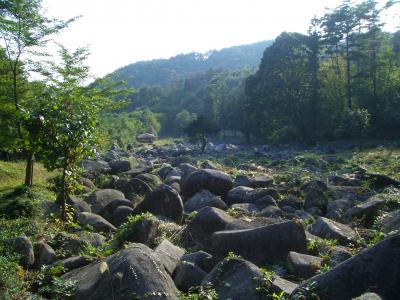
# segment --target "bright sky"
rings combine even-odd
[[[64,19],[79,15],[83,16],[57,37],[57,41],[72,49],[81,46],[89,46],[91,53],[89,64],[94,75],[103,76],[118,68],[137,61],[159,58],[168,58],[175,55],[194,51],[200,52],[276,38],[282,31],[295,31],[304,33],[308,30],[309,21],[314,15],[321,16],[326,7],[333,8],[341,4],[343,0],[180,0],[43,0],[44,5],[49,15],[57,18]],[[399,20],[400,4],[392,8],[392,13],[385,19],[388,24],[386,30],[393,31],[400,24]],[[380,4],[387,0],[378,0]]]

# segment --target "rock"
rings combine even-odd
[[[146,196],[144,200],[134,209],[134,214],[138,214],[146,212],[149,212],[155,215],[160,215],[165,217],[179,224],[182,220],[183,212],[183,205],[182,200],[178,192],[168,185],[163,184],[155,190]]]
[[[127,230],[123,236],[119,237],[116,241],[117,245],[120,246],[126,242],[132,242],[141,243],[149,246],[153,244],[153,242],[157,235],[160,223],[156,217],[152,216],[150,217],[144,218],[138,221],[130,226],[129,230]]]
[[[173,276],[174,282],[177,288],[182,291],[188,291],[191,287],[200,286],[207,273],[192,263],[184,261],[181,261],[176,269]]]
[[[340,244],[347,244],[357,238],[357,234],[353,229],[348,226],[334,221],[323,217],[319,217],[309,228],[309,232],[314,235],[321,237],[321,238],[337,240]]]
[[[77,282],[75,300],[86,300],[91,299],[102,300],[117,299],[126,300],[135,298],[138,299],[167,299],[174,300],[178,299],[178,292],[172,279],[166,271],[157,254],[145,245],[139,244],[132,244],[127,248],[122,250],[100,262],[96,262],[82,268],[74,270],[60,277],[65,280],[72,280]]]
[[[154,142],[156,140],[156,136],[154,134],[148,133],[141,133],[143,134],[139,134],[136,136],[136,140],[141,143],[146,143],[150,144]]]
[[[225,196],[233,187],[233,183],[229,175],[223,172],[215,170],[203,169],[191,173],[183,183],[182,189],[182,193],[185,198],[189,198],[202,189],[208,190],[214,194],[220,196]]]
[[[400,210],[397,210],[390,212],[384,217],[382,221],[381,230],[385,233],[390,233],[396,230],[400,229]]]
[[[155,189],[162,184],[162,183],[161,179],[157,176],[152,174],[146,173],[136,176],[135,178],[140,180],[144,182],[153,190]]]
[[[78,237],[83,241],[94,247],[99,247],[103,246],[106,240],[106,238],[102,235],[101,234],[87,231],[79,231],[77,232],[76,233],[77,238]]]
[[[82,160],[84,161],[81,161],[81,164],[86,173],[97,174],[102,173],[106,173],[110,171],[111,169],[108,163],[104,161]]]
[[[118,174],[123,172],[127,172],[131,170],[132,166],[130,161],[128,160],[114,160],[109,163],[109,166],[110,164],[112,174]]]
[[[33,265],[35,261],[34,250],[32,245],[29,239],[25,236],[19,236],[14,239],[13,248],[14,252],[20,255],[20,262],[23,267],[27,269]]]
[[[181,192],[180,184],[178,183],[174,183],[170,185],[171,187],[179,193]]]
[[[181,261],[192,263],[201,269],[207,272],[210,272],[214,265],[214,263],[212,255],[206,252],[202,251],[196,251],[198,252],[190,253],[183,255]]]
[[[324,215],[323,211],[319,208],[317,207],[311,207],[306,210],[306,213],[314,217],[318,217]]]
[[[200,190],[200,191],[196,193],[196,194],[186,201],[184,205],[184,209],[186,213],[190,213],[194,211],[197,211],[206,206],[219,208],[220,209],[225,210],[227,209],[227,205],[221,199],[210,192],[206,190]]]
[[[108,233],[116,230],[116,228],[110,223],[102,217],[99,215],[93,213],[83,212],[78,214],[78,222],[82,225],[89,225],[91,226],[97,231]]]
[[[249,214],[258,213],[259,211],[259,210],[256,205],[255,205],[251,203],[236,203],[238,204],[234,204],[230,207],[233,209],[244,212]]]
[[[196,163],[196,161],[192,158],[188,156],[179,156],[177,157],[176,157],[171,160],[171,164],[173,167],[177,167],[179,165],[183,163],[187,163],[193,165],[197,164]]]
[[[248,199],[250,194],[255,189],[247,187],[241,186],[240,186],[234,188],[230,190],[229,191],[225,199],[225,202],[230,206],[234,204],[243,203],[249,203]]]
[[[203,169],[210,169],[215,170],[219,169],[211,162],[212,161],[206,160],[205,161],[201,163],[200,167]]]
[[[167,164],[165,165],[164,165],[158,170],[157,174],[160,178],[165,179],[172,170],[173,170],[175,169],[171,166]]]
[[[68,195],[66,202],[69,205],[74,209],[75,213],[84,212],[91,212],[91,208],[88,203],[84,201],[73,195]]]
[[[283,216],[283,212],[276,206],[270,205],[266,207],[257,214],[257,216],[265,217],[278,218]]]
[[[188,163],[182,163],[177,166],[176,169],[182,172],[181,179],[182,177],[182,181],[186,180],[187,177],[192,173],[198,170],[197,168]]]
[[[88,202],[91,206],[91,208],[92,212],[97,214],[100,213],[103,208],[112,201],[118,199],[125,199],[125,197],[123,193],[117,190],[111,189],[103,189],[101,190],[97,190],[92,193],[86,198],[86,202]]]
[[[124,206],[118,206],[113,213],[112,220],[112,224],[117,227],[121,225],[126,222],[129,216],[132,215],[133,211],[134,210],[130,207]]]
[[[212,254],[218,258],[225,257],[231,251],[258,265],[268,263],[274,263],[279,260],[282,261],[286,259],[289,252],[294,251],[301,253],[306,253],[306,238],[304,229],[302,225],[293,221],[288,221],[252,229],[217,231],[212,236]]]
[[[263,176],[257,176],[252,179],[252,187],[255,188],[265,188],[270,187],[273,183],[273,179],[270,177],[265,175]]]
[[[354,300],[382,300],[382,298],[378,295],[375,293],[365,293],[360,296],[355,298],[352,299]]]
[[[256,200],[254,203],[259,210],[261,210],[267,207],[268,206],[273,206],[277,207],[277,204],[273,197],[269,195],[267,195],[263,197]]]
[[[172,275],[174,271],[181,259],[185,252],[185,250],[179,247],[172,244],[172,243],[165,239],[156,247],[154,251],[158,256],[163,264],[167,272],[171,275]]]
[[[327,212],[336,211],[340,209],[343,212],[347,210],[352,206],[352,202],[346,199],[339,199],[331,202],[330,201],[327,207]]]
[[[337,246],[336,246],[329,250],[329,266],[332,268],[343,262],[352,257],[352,254],[345,248]]]
[[[78,182],[85,187],[86,187],[91,190],[93,190],[97,189],[97,188],[93,182],[89,179],[84,177],[79,177]]]
[[[134,193],[140,195],[146,195],[150,193],[153,189],[145,182],[138,178],[133,178],[126,183],[126,190],[123,191],[126,193]]]
[[[400,182],[386,175],[381,174],[365,173],[362,179],[368,181],[368,184],[374,189],[382,189],[391,186],[398,188],[400,188]]]
[[[313,292],[317,294],[320,299],[352,299],[368,291],[379,294],[384,299],[397,299],[400,291],[400,287],[398,283],[400,282],[400,247],[400,235],[396,235],[382,241],[373,247],[364,251],[340,264],[327,272],[313,277],[301,284],[300,287],[293,292],[292,297],[297,295],[304,294],[304,289],[308,287],[312,282]]]
[[[51,267],[62,266],[65,271],[67,272],[75,269],[83,267],[89,264],[92,261],[88,258],[83,256],[74,256],[65,259],[54,262],[51,266]]]
[[[297,278],[301,279],[305,279],[309,278],[313,276],[320,270],[323,259],[318,257],[313,256],[299,253],[291,251],[287,258],[287,264],[289,269]]]
[[[297,210],[301,209],[303,205],[303,202],[298,198],[294,196],[288,196],[278,202],[278,206],[281,208],[285,206],[289,206],[294,208]]]
[[[234,181],[234,186],[237,187],[241,186],[248,187],[252,187],[252,181],[248,176],[244,175],[237,175]]]
[[[38,269],[39,268],[45,265],[49,265],[53,264],[56,260],[56,256],[55,252],[47,243],[43,242],[38,242],[35,246],[35,265]]]
[[[280,196],[277,190],[273,188],[264,188],[260,189],[256,189],[250,192],[249,191],[248,197],[246,202],[253,203],[254,203],[259,199],[264,197],[268,195],[272,197],[275,201],[276,200],[280,199]]]
[[[283,293],[283,296],[287,298],[287,300],[292,293],[298,286],[298,284],[291,282],[280,277],[276,275],[274,275],[274,277],[271,283],[271,285],[269,289],[270,291],[271,292],[276,294],[279,295]]]
[[[116,209],[121,206],[123,206],[133,208],[132,202],[126,199],[117,199],[113,200],[109,203],[100,211],[99,215],[100,215],[108,221],[112,223],[113,219],[113,214]]]
[[[263,299],[262,295],[256,290],[260,283],[263,275],[257,266],[246,260],[237,258],[232,258],[230,259],[226,259],[216,265],[213,269],[203,280],[202,285],[210,285],[215,289],[220,299],[254,300],[259,300]]]
[[[327,187],[326,183],[320,180],[312,180],[302,185],[301,190],[305,193],[309,193],[307,192],[315,190],[324,191],[328,191],[328,187]]]
[[[328,199],[324,193],[323,191],[316,189],[310,189],[306,192],[305,196],[305,200],[304,205],[305,209],[310,209],[308,208],[316,207],[322,210],[322,211],[326,211],[326,210],[328,203]]]
[[[348,223],[352,221],[352,220],[356,218],[361,220],[366,224],[370,224],[373,220],[377,213],[385,204],[385,200],[377,198],[373,198],[365,202],[359,204],[351,208],[346,211],[342,218],[343,222]]]
[[[181,177],[177,176],[170,176],[165,180],[165,184],[170,185],[174,184],[172,183],[178,183],[178,185],[181,181]]]
[[[106,238],[98,233],[93,233],[85,231],[80,231],[75,234],[71,234],[63,232],[57,234],[51,242],[52,247],[60,250],[63,254],[72,255],[77,255],[85,250],[89,246],[97,247],[101,247],[105,242]]]

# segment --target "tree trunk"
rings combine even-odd
[[[352,104],[351,85],[350,62],[349,51],[350,53],[349,46],[349,37],[347,37],[346,40],[346,68],[347,86],[347,104],[349,109],[351,110],[352,108]]]
[[[32,186],[33,182],[33,167],[34,165],[33,154],[32,152],[28,152],[26,158],[25,183],[26,186]]]

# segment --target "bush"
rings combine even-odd
[[[0,256],[0,299],[26,299],[26,288],[23,281],[24,274],[24,270],[18,265],[18,258],[14,258],[10,257]]]

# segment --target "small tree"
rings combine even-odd
[[[43,149],[45,165],[49,170],[61,169],[61,187],[59,197],[61,201],[62,219],[66,220],[66,199],[69,193],[73,192],[76,174],[78,173],[78,161],[85,157],[93,154],[95,143],[95,134],[97,130],[99,112],[116,107],[115,102],[110,100],[126,91],[115,89],[115,85],[104,81],[93,87],[84,86],[89,76],[89,68],[83,64],[89,55],[86,48],[80,48],[70,54],[65,47],[60,47],[59,53],[62,61],[61,65],[50,63],[50,68],[42,73],[48,78],[49,89],[43,97],[41,121],[43,121],[44,130]]]
[[[197,142],[201,142],[201,151],[204,152],[205,150],[206,145],[207,141],[207,137],[217,134],[220,130],[215,122],[208,119],[204,116],[199,116],[196,120],[192,121],[184,130],[192,142],[197,143]]]

